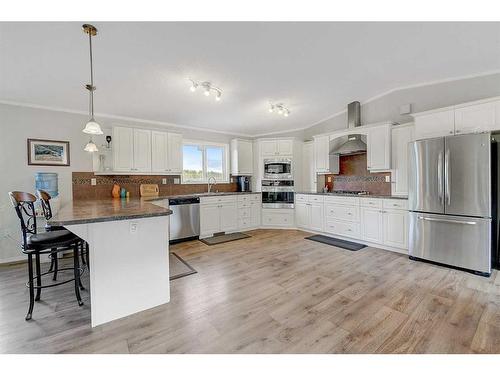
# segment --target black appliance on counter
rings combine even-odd
[[[237,191],[240,192],[250,192],[251,190],[250,181],[250,177],[246,176],[238,176],[237,178],[236,176],[237,182]]]

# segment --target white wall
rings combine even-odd
[[[92,171],[92,155],[82,150],[89,138],[82,131],[87,120],[87,116],[76,114],[18,106],[0,104],[0,147],[3,156],[0,160],[1,179],[0,184],[0,263],[20,258],[20,251],[19,247],[20,233],[19,222],[12,207],[7,192],[15,190],[34,192],[35,188],[34,176],[36,172],[53,172],[58,173],[59,190],[61,203],[67,202],[72,196],[72,172]],[[62,140],[70,142],[70,167],[27,166],[27,138]],[[234,136],[223,134],[187,129],[171,126],[152,125],[145,123],[103,118],[97,119],[104,128],[110,128],[115,124],[165,130],[182,133],[185,138],[222,142],[229,142]]]

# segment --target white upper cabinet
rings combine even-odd
[[[408,145],[414,138],[414,125],[409,125],[407,126],[401,126],[392,128],[392,135],[391,139],[392,145],[392,168],[393,172],[392,175],[393,179],[392,192],[393,195],[408,195]]]
[[[151,172],[151,131],[143,129],[133,129],[134,136],[133,149],[133,166],[132,170],[139,172]]]
[[[367,138],[367,169],[371,171],[383,170],[387,170],[391,168],[391,127],[390,123],[385,125],[379,126],[368,129]]]
[[[313,142],[306,142],[303,144],[302,155],[302,178],[303,180],[302,185],[305,190],[309,192],[317,192],[317,176],[315,168],[314,157],[314,147]]]
[[[415,115],[415,135],[416,139],[421,139],[438,137],[452,135],[454,134],[455,126],[455,115],[453,109],[447,109],[449,110],[438,111],[421,115]]]
[[[233,176],[252,175],[253,173],[253,145],[252,141],[237,139],[233,139],[231,142],[231,173]]]
[[[293,151],[293,140],[289,139],[282,139],[277,141],[278,149],[278,154],[281,156],[288,156],[292,155]]]
[[[496,119],[496,102],[490,102],[481,104],[457,108],[455,110],[455,134],[472,133],[498,129],[497,128]]]
[[[172,173],[179,174],[182,170],[182,136],[181,134],[152,131],[151,137],[152,151],[151,157],[152,163],[152,171],[158,173]]]
[[[454,106],[436,110],[414,114],[415,122],[415,139],[421,139],[430,138],[453,135],[484,132],[496,130],[500,130],[500,100],[497,98],[493,98],[476,102],[466,103]]]
[[[279,139],[277,140],[264,140],[260,141],[261,145],[261,156],[267,157],[276,156],[291,156],[293,153],[293,139]]]
[[[325,135],[321,136],[314,137],[314,149],[315,167],[317,173],[329,173],[329,135]]]
[[[134,163],[133,159],[134,139],[133,129],[124,127],[113,127],[113,135],[112,139],[113,143],[113,154],[114,170],[121,172],[121,171],[126,172],[132,171]]]
[[[152,131],[152,142],[152,172],[164,172],[168,171],[168,159],[167,155],[168,143],[168,133],[155,131]]]
[[[174,133],[168,133],[167,160],[167,169],[172,173],[176,173],[180,174],[182,172],[183,166],[182,134]]]

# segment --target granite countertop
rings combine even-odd
[[[206,193],[198,193],[178,195],[163,195],[152,197],[142,198],[148,201],[153,201],[167,199],[190,198],[204,197],[219,196],[241,195],[252,194],[261,194],[261,192],[220,192],[210,193],[204,192]]]
[[[373,198],[394,199],[401,199],[406,200],[409,198],[406,196],[384,195],[374,195],[376,194],[370,195],[371,194],[363,195],[357,195],[341,193],[327,192],[329,193],[317,192],[318,193],[310,192],[296,192],[296,194],[318,195],[329,196],[341,196],[350,197],[369,198]]]
[[[75,200],[63,205],[59,211],[47,223],[56,226],[60,226],[122,220],[143,218],[172,215],[172,210],[158,206],[144,199],[138,198],[108,198],[110,199],[86,200]]]

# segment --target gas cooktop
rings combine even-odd
[[[350,195],[369,195],[369,193],[368,191],[356,190],[334,190],[330,192],[335,194]]]

